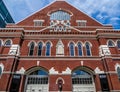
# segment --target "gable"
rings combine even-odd
[[[50,17],[49,13],[50,14],[53,12],[60,10],[62,10],[70,14],[71,15],[70,20],[71,26],[77,26],[77,25],[76,21],[79,20],[84,20],[88,23],[85,24],[88,26],[102,26],[102,24],[98,22],[84,13],[74,7],[66,2],[67,1],[56,1],[54,2],[48,6],[39,11],[23,20],[21,22],[17,23],[17,25],[28,26],[34,26],[34,20],[44,20],[43,25],[44,26],[49,26],[50,24]]]

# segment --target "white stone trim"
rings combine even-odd
[[[3,40],[1,39],[0,38],[1,44],[1,46],[5,45],[3,44]]]
[[[55,67],[52,67],[49,71],[50,76],[51,75],[58,74],[60,73],[53,68]]]
[[[58,82],[58,80],[62,80],[64,85],[65,83],[65,82],[63,78],[62,77],[58,77],[56,80],[56,85]]]
[[[4,41],[4,46],[9,47],[10,47],[13,43],[12,39],[7,39],[5,40]],[[11,45],[9,46],[5,45],[6,41],[7,41],[10,40],[11,41]]]
[[[25,71],[24,67],[21,67],[19,71],[16,71],[17,74],[24,74],[26,70]]]
[[[34,40],[31,40],[28,44],[27,46],[29,47],[32,42],[34,42],[36,48],[37,44]]]
[[[101,74],[105,72],[103,71],[101,71],[99,67],[96,67],[94,71],[96,74]]]
[[[4,67],[3,63],[0,63],[1,72],[0,79],[3,73]]]
[[[71,74],[71,70],[68,66],[65,71],[62,71],[63,76],[65,74]]]
[[[110,47],[115,47],[116,45],[116,44],[112,39],[108,39],[110,40],[107,40],[107,46]],[[110,41],[112,41],[114,46],[109,46],[108,43]]]

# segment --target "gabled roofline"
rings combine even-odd
[[[87,16],[95,21],[103,26],[105,26],[103,24],[94,18],[90,16],[83,11],[79,9],[71,4],[66,0],[54,0],[54,1],[45,6],[39,10],[31,14],[23,19],[16,23],[14,24],[17,24],[21,22],[34,14],[35,14],[40,11],[44,9],[49,6],[55,2],[60,1],[64,1],[68,4],[73,7]]]
[[[76,9],[84,14],[90,18],[97,22],[103,26],[103,24],[94,18],[88,15],[88,14],[74,6],[75,10]],[[73,5],[71,4],[67,1],[68,4],[73,7]],[[65,0],[65,2],[66,2],[66,1]]]
[[[38,10],[29,15],[16,23],[14,24],[17,24],[23,21],[34,14],[35,14],[49,6],[55,2],[56,2],[56,0],[52,2]]]

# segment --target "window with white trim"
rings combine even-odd
[[[38,44],[38,56],[41,56],[42,54],[43,44],[44,43],[40,42]]]
[[[50,56],[51,47],[51,43],[49,42],[47,42],[46,45],[46,56]]]
[[[29,48],[29,56],[33,56],[34,52],[35,44],[34,42],[31,42]]]
[[[120,49],[120,39],[119,41],[118,39],[117,44],[118,49]]]
[[[86,54],[87,56],[91,56],[91,47],[89,42],[86,42],[85,44],[86,50]]]
[[[50,20],[70,20],[70,14],[62,10],[60,10],[53,12],[50,16]]]
[[[2,74],[2,67],[0,65],[0,77]]]
[[[108,46],[109,47],[114,47],[115,45],[113,40],[108,40],[108,44],[107,42]]]
[[[77,44],[78,48],[78,55],[81,56],[83,55],[83,48],[81,43],[80,42]]]
[[[73,42],[72,41],[69,45],[70,56],[74,56],[75,54],[75,50],[74,49],[75,47]]]
[[[2,45],[2,40],[0,40],[0,48]]]
[[[117,70],[117,72],[119,80],[120,80],[120,67],[118,67]]]
[[[81,27],[85,27],[87,22],[86,20],[76,20],[78,26]]]
[[[44,20],[34,20],[34,26],[43,26],[43,24]]]
[[[11,46],[12,44],[11,40],[6,40],[5,44],[3,45],[7,46]]]
[[[56,55],[64,55],[64,46],[62,42],[63,41],[59,41],[57,44],[56,49]]]

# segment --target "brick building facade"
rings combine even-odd
[[[9,24],[4,28],[0,28],[0,92],[62,92],[120,92],[120,34],[120,30],[115,30],[109,25],[104,25],[100,23],[74,7],[67,2],[62,0],[57,0],[34,14],[28,17],[16,24]]]

